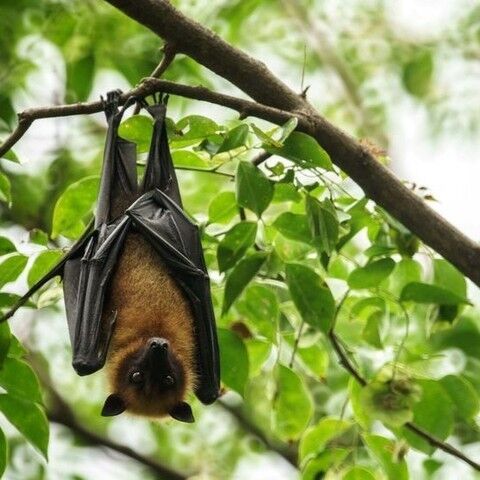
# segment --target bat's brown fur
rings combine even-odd
[[[110,386],[116,394],[120,395],[125,403],[127,412],[149,416],[164,416],[195,387],[195,347],[192,312],[188,301],[181,289],[170,275],[166,267],[148,241],[137,233],[130,233],[127,238],[107,295],[104,312],[106,316],[117,311],[116,324],[110,346],[107,363]],[[144,346],[151,337],[161,337],[169,340],[170,350],[180,364],[185,376],[169,393],[151,395],[148,391],[139,391],[135,386],[128,383],[129,359]]]

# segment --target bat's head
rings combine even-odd
[[[180,358],[175,353],[169,341],[163,338],[153,337],[146,341],[138,340],[126,350],[117,352],[116,358],[112,363],[110,370],[110,382],[114,392],[107,397],[102,412],[103,417],[117,415],[125,411],[137,414],[153,417],[161,417],[169,415],[178,420],[189,423],[194,421],[191,408],[184,400],[187,388],[187,378],[184,366]]]

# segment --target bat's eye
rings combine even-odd
[[[135,372],[131,373],[129,378],[130,382],[138,385],[139,384],[143,383],[144,378],[142,372],[140,371],[133,371]]]
[[[163,382],[165,386],[172,386],[175,382],[173,377],[169,375],[168,375],[163,379],[165,380]]]

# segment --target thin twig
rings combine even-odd
[[[263,431],[256,425],[238,408],[232,407],[222,400],[216,401],[237,420],[242,429],[257,438],[271,450],[275,452],[296,468],[298,468],[297,460],[298,452],[296,447],[292,445],[282,445],[269,439]]]
[[[463,461],[478,471],[480,471],[480,464],[471,459],[450,444],[440,440],[424,430],[412,422],[408,422],[403,426],[424,440],[433,447],[438,448],[447,453]],[[342,347],[338,338],[332,329],[329,333],[329,338],[334,349],[339,359],[340,365],[363,387],[367,386],[367,381],[358,371],[348,357]]]
[[[173,61],[176,55],[176,50],[173,43],[167,43],[162,48],[163,53],[163,57],[161,61],[153,71],[150,75],[151,78],[160,78],[170,65]],[[133,114],[135,115],[139,113],[141,109],[141,104],[137,103],[134,109]]]
[[[250,161],[256,166],[258,166],[264,162],[269,158],[273,155],[272,154],[266,151],[264,151],[256,156]]]

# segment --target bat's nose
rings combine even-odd
[[[152,337],[154,338],[149,339],[148,344],[149,348],[153,350],[162,350],[167,351],[169,347],[169,343],[166,339],[157,337]]]

